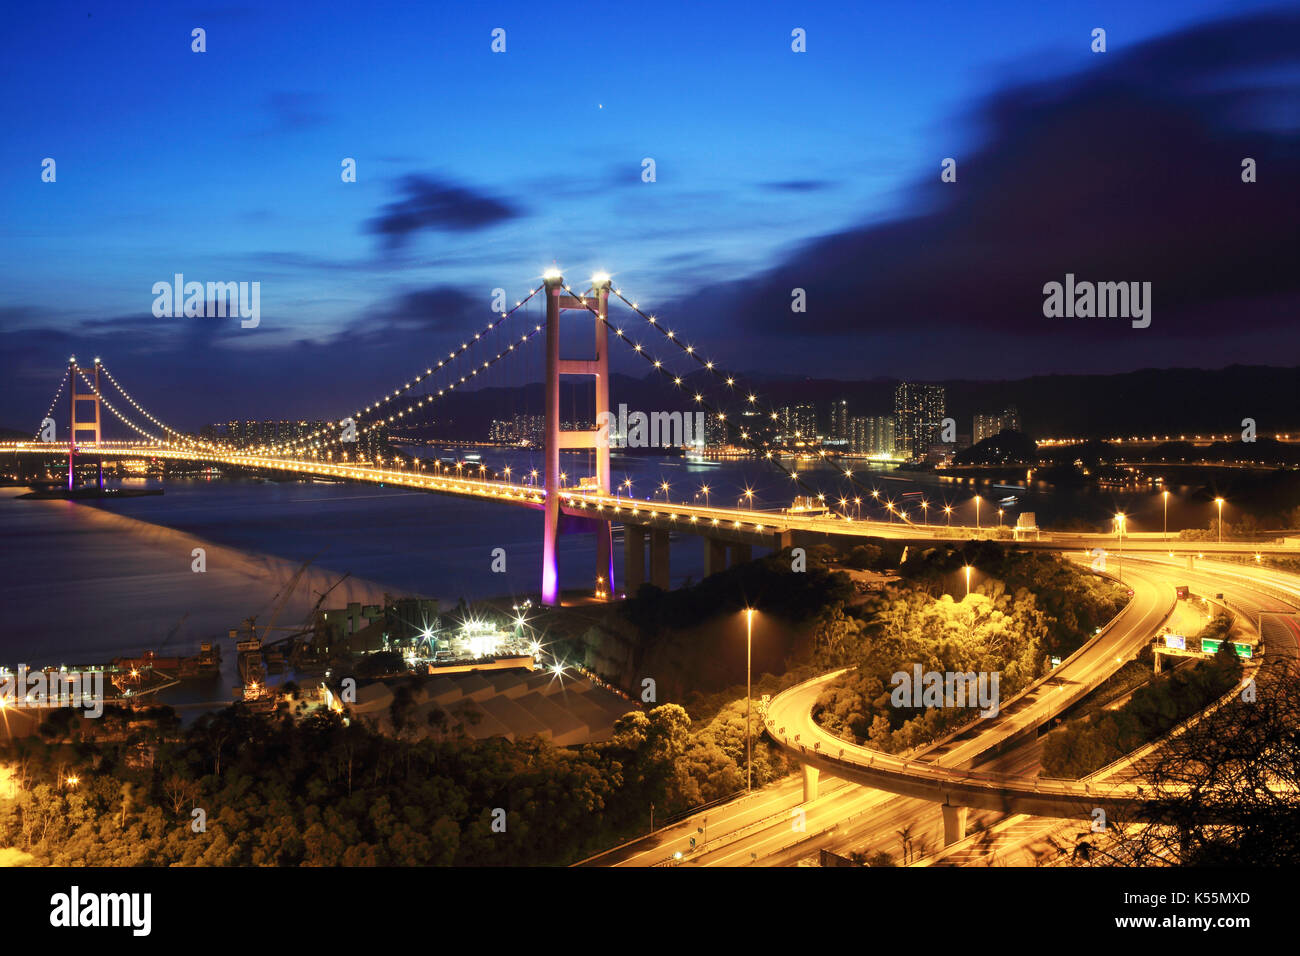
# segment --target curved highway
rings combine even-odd
[[[895,756],[844,741],[815,724],[810,714],[825,685],[845,671],[831,672],[786,690],[771,700],[764,719],[768,735],[808,765],[878,789],[950,805],[1041,815],[1090,818],[1095,807],[1114,808],[1134,805],[1143,799],[1140,784],[1045,780],[965,769],[977,758],[1005,742],[1027,735],[1094,689],[1148,643],[1173,610],[1177,600],[1174,586],[1155,570],[1126,569],[1124,582],[1134,589],[1133,599],[1101,632],[1050,673],[1001,707],[998,714],[964,729],[913,757]]]

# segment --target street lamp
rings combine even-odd
[[[750,717],[752,695],[751,688],[752,660],[752,624],[754,609],[746,607],[747,647],[747,684],[746,707],[746,754],[747,776],[746,791],[750,791],[752,787],[752,746],[751,741],[752,735]]]
[[[1162,491],[1164,521],[1163,540],[1167,540],[1167,510],[1169,491],[1167,490]]]
[[[665,482],[662,482],[658,490],[663,492],[665,495],[665,504],[667,504],[669,500],[668,497],[669,487],[670,489],[669,483]]]
[[[1218,543],[1222,544],[1222,533],[1223,527],[1222,516],[1222,512],[1224,501],[1223,497],[1216,497],[1215,502],[1218,508]]]
[[[979,495],[974,495],[974,500],[976,508],[977,530],[980,528],[980,509],[981,499]]]
[[[953,510],[951,506],[945,505],[943,510],[944,510],[946,517],[946,523],[949,528],[951,525],[951,516]]]
[[[1119,560],[1118,577],[1122,584],[1122,571],[1123,541],[1126,524],[1126,515],[1122,512],[1116,514],[1115,518],[1119,540]]]
[[[701,491],[705,497],[706,505],[706,510],[709,506],[710,487],[706,485],[701,486]]]
[[[998,510],[998,527],[1000,528],[1002,525],[1002,520],[1004,511],[1001,507]]]
[[[928,501],[924,499],[919,503],[923,513],[923,524],[928,524]]]
[[[965,573],[966,589],[966,596],[969,596],[970,590],[970,579],[972,570],[972,566],[966,564],[963,568]]]

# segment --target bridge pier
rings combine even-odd
[[[705,536],[703,540],[705,553],[704,576],[707,577],[727,569],[727,544],[715,538]]]
[[[820,769],[805,762],[802,767],[803,775],[803,802],[808,803],[814,801],[818,798],[818,789]]]
[[[1195,563],[1194,565],[1195,557],[1193,554],[1189,553],[1186,559],[1186,567],[1189,571],[1195,569]]]
[[[645,581],[645,557],[646,531],[643,526],[628,524],[624,524],[624,581],[625,593],[630,597],[635,595]]]
[[[944,835],[944,846],[950,846],[965,838],[968,814],[968,807],[957,807],[945,804],[941,808],[943,817]]]
[[[752,546],[748,544],[732,544],[730,547],[730,562],[732,566],[742,563],[746,563],[752,560]]]
[[[650,537],[650,561],[651,567],[650,578],[652,584],[664,590],[670,590],[670,550],[669,531],[651,528]]]
[[[597,524],[596,540],[597,558],[597,581],[599,590],[603,591],[607,600],[613,600],[616,596],[614,589],[614,575],[612,529],[612,522],[600,520]]]

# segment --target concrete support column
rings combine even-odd
[[[599,521],[596,536],[597,553],[596,558],[598,585],[599,589],[605,592],[607,601],[615,599],[612,533],[612,522]]]
[[[803,802],[808,803],[814,801],[818,798],[818,788],[820,772],[819,768],[805,762],[802,767],[804,789]]]
[[[730,549],[731,554],[730,559],[731,565],[735,565],[748,562],[752,560],[752,546],[748,544],[731,544]]]
[[[945,804],[941,808],[943,817],[944,833],[944,846],[950,846],[965,838],[968,813],[968,807],[956,807]]]
[[[703,538],[705,554],[704,571],[704,576],[707,577],[726,569],[727,565],[727,548],[726,543],[707,536]]]
[[[651,568],[650,577],[651,583],[660,588],[666,590],[670,590],[670,552],[669,531],[652,528],[650,535],[650,560]]]
[[[645,581],[645,552],[646,532],[644,526],[624,524],[624,539],[625,549],[624,568],[625,592],[630,597],[635,595]]]
[[[1187,570],[1194,570],[1195,566],[1194,562],[1195,560],[1195,556],[1189,553],[1187,556],[1187,562],[1186,566]]]

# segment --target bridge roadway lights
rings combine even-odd
[[[965,838],[968,814],[968,807],[958,807],[945,804],[941,806],[944,830],[944,846],[950,846]]]
[[[809,803],[818,799],[818,788],[820,769],[806,762],[802,764],[803,778],[803,803]]]

